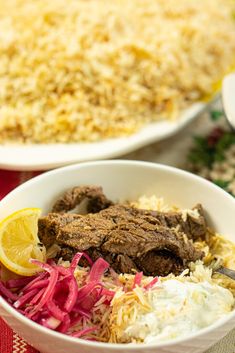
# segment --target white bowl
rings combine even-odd
[[[190,208],[200,201],[206,210],[209,223],[219,232],[227,236],[235,242],[235,200],[229,195],[213,184],[201,178],[180,170],[165,166],[143,162],[125,161],[111,161],[91,162],[62,168],[46,173],[27,182],[13,191],[0,202],[0,211],[1,219],[15,210],[26,207],[41,207],[45,212],[49,211],[51,206],[56,198],[67,189],[76,185],[85,184],[94,184],[103,186],[105,194],[113,200],[124,199],[133,200],[144,194],[148,196],[154,194],[164,197],[167,203],[174,204],[184,208]],[[0,298],[0,313],[4,320],[22,337],[41,352],[46,353],[76,353],[80,352],[87,353],[137,352],[146,353],[154,352],[161,353],[198,353],[204,351],[219,340],[235,327],[235,315],[234,311],[225,318],[206,328],[184,339],[173,340],[167,343],[151,344],[130,344],[126,345],[120,344],[111,344],[92,342],[70,337],[50,330],[35,323],[15,311],[7,302]]]

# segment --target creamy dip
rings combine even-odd
[[[200,283],[183,282],[173,279],[158,284],[154,289],[148,291],[144,294],[151,308],[148,312],[137,310],[135,321],[131,320],[125,323],[124,336],[132,339],[136,339],[148,343],[163,341],[172,339],[188,335],[212,324],[220,318],[227,314],[233,309],[234,299],[230,291],[220,286],[205,281]]]

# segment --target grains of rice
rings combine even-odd
[[[167,205],[164,199],[155,195],[152,195],[148,197],[144,195],[137,200],[137,202],[132,202],[131,205],[138,208],[142,208],[142,209],[158,211],[167,212],[171,210],[172,210],[173,206],[171,206]]]
[[[9,141],[43,143],[58,142],[91,141],[130,134],[144,124],[163,118],[175,118],[183,108],[213,92],[216,84],[234,63],[235,39],[235,25],[232,15],[235,3],[231,0],[179,0],[176,5],[175,0],[52,0],[0,0],[0,144]]]
[[[197,217],[198,219],[200,215],[197,209],[184,209],[180,212],[182,213],[182,217],[183,221],[186,221],[188,216],[188,215],[197,219]]]

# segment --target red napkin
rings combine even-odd
[[[4,321],[0,317],[0,353],[40,353],[34,349],[30,346],[22,339],[8,327]],[[4,197],[9,192],[20,184],[36,175],[40,174],[40,172],[15,172],[10,171],[0,170],[0,199]]]

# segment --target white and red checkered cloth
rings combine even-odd
[[[8,327],[4,321],[0,317],[0,353],[39,353],[31,347],[22,339]],[[38,172],[18,172],[12,171],[0,170],[0,200],[13,189],[22,183],[36,175],[41,174]]]

